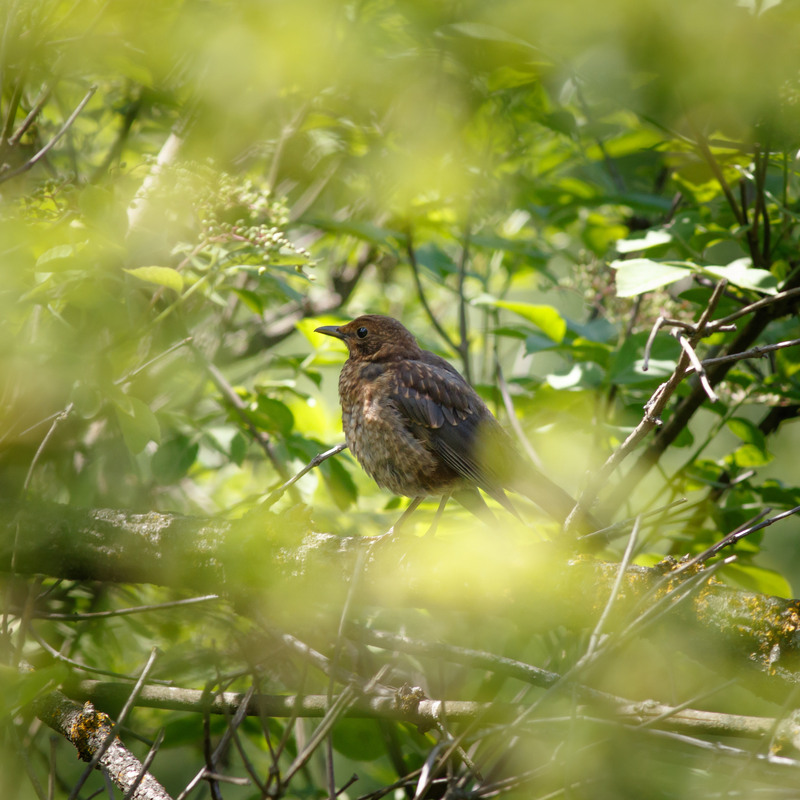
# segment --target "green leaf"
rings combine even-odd
[[[244,461],[248,447],[247,439],[238,431],[232,438],[230,444],[230,457],[233,462],[239,466],[241,466]]]
[[[124,271],[143,281],[166,287],[172,289],[178,293],[182,292],[183,284],[183,279],[180,273],[176,270],[172,268],[155,266],[148,266],[129,269]]]
[[[356,500],[358,495],[357,488],[350,473],[336,458],[328,458],[321,466],[323,479],[337,507],[343,511],[348,509]]]
[[[150,441],[160,442],[161,436],[159,423],[149,406],[134,396],[127,396],[126,409],[115,400],[114,404],[117,417],[124,439],[128,448],[134,455],[140,453]]]
[[[290,433],[294,425],[294,417],[290,409],[282,401],[263,395],[259,395],[254,416],[254,422],[263,429],[286,436]]]
[[[535,325],[547,335],[554,342],[561,343],[567,331],[567,323],[557,310],[551,306],[519,302],[499,300],[488,296],[484,296],[473,301],[477,305],[490,305],[510,311],[520,316]]]
[[[778,294],[778,281],[772,273],[761,269],[753,268],[751,258],[739,258],[726,266],[712,266],[704,267],[703,271],[713,276],[726,279],[730,283],[741,288],[772,295]]]
[[[793,597],[792,588],[786,579],[780,574],[772,570],[750,564],[733,563],[726,566],[721,570],[722,575],[747,591],[756,592],[763,594],[787,598]]]
[[[249,289],[233,288],[233,293],[237,295],[247,307],[254,313],[261,315],[264,311],[264,299],[257,293]]]
[[[672,235],[666,230],[651,229],[647,231],[643,237],[630,237],[626,239],[617,240],[615,247],[620,254],[624,254],[632,252],[637,252],[667,244],[672,241]]]
[[[768,463],[772,460],[772,455],[753,444],[744,444],[738,448],[732,455],[732,459],[735,465],[742,468],[760,467]]]
[[[618,297],[631,297],[666,286],[693,274],[691,270],[683,266],[679,266],[658,262],[648,259],[641,259],[619,260],[611,262],[610,266],[616,270],[616,285]]]
[[[36,261],[36,270],[40,272],[50,272],[67,269],[71,267],[77,266],[75,258],[81,248],[80,246],[70,244],[54,246],[41,254]]]
[[[277,252],[269,254],[268,261],[271,266],[292,265],[308,265],[312,260],[308,255],[302,254],[288,248],[282,248]]]
[[[155,479],[162,484],[173,484],[185,476],[195,461],[199,448],[199,443],[193,442],[187,436],[179,435],[163,443],[154,454],[152,461],[152,468]]]
[[[381,733],[376,720],[368,719],[344,719],[338,721],[331,734],[333,747],[339,753],[352,760],[373,762],[384,754],[384,738]]]
[[[488,24],[475,22],[463,22],[461,23],[456,23],[445,26],[444,30],[457,33],[466,37],[477,39],[517,45],[530,50],[536,50],[536,48],[528,42],[497,27]]]
[[[740,439],[744,442],[755,446],[762,451],[766,451],[766,441],[763,433],[750,421],[744,418],[738,417],[734,417],[726,421],[727,427]]]

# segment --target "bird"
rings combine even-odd
[[[421,348],[413,334],[396,318],[368,313],[345,324],[317,327],[314,332],[340,339],[348,348],[348,357],[340,373],[338,386],[346,444],[366,473],[382,488],[413,499],[401,521],[427,496],[443,496],[440,512],[450,495],[475,514],[487,520],[496,519],[477,490],[481,489],[517,518],[521,517],[506,493],[507,489],[526,495],[555,520],[562,524],[577,504],[568,493],[520,456],[511,439],[474,389],[445,358]],[[581,513],[586,528],[588,515]]]

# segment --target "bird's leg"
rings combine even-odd
[[[424,496],[419,496],[413,498],[404,512],[394,525],[384,534],[376,538],[381,539],[385,537],[388,537],[398,532],[402,525],[406,520],[416,509],[424,499]]]
[[[431,525],[425,535],[426,537],[430,537],[434,535],[439,523],[447,503],[452,493],[448,492],[443,494]]]

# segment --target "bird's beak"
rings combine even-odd
[[[344,341],[345,337],[341,330],[339,326],[323,326],[316,329],[315,328],[315,332],[334,337]]]

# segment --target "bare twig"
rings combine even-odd
[[[439,335],[444,340],[454,353],[460,354],[460,350],[458,345],[449,335],[436,318],[427,300],[421,281],[418,264],[414,247],[412,234],[409,227],[406,236],[406,248],[419,299],[431,323]]]
[[[738,223],[744,227],[747,223],[746,215],[737,203],[732,191],[716,159],[711,151],[707,141],[705,137],[689,118],[689,124],[692,129],[696,144],[701,154],[710,168],[721,188]]]
[[[496,372],[497,382],[508,418],[510,424],[518,440],[525,451],[526,455],[537,468],[542,469],[543,465],[540,459],[528,440],[517,417],[507,383],[504,376],[499,360],[496,360]]]
[[[648,337],[644,350],[641,370],[646,372],[649,368],[649,363],[652,346],[655,340],[657,334],[666,321],[663,316],[659,316],[653,326]]]
[[[0,183],[7,181],[29,170],[45,157],[47,154],[67,132],[97,90],[97,86],[92,86],[75,109],[52,139],[27,161],[16,168],[3,170],[0,167]]]
[[[692,368],[697,375],[710,401],[714,403],[718,401],[718,397],[710,385],[707,374],[702,364],[689,341],[683,334],[679,333],[675,335],[682,348],[689,358]],[[686,373],[690,371],[687,368]]]
[[[460,354],[464,370],[464,375],[468,383],[472,383],[471,366],[469,359],[469,341],[467,319],[467,303],[464,290],[466,275],[466,270],[469,259],[471,236],[471,207],[465,227],[460,259],[458,267],[459,324],[459,336],[460,340],[458,349]]]
[[[244,702],[238,707],[231,723],[225,730],[210,758],[211,764],[215,763],[226,750],[234,732],[245,718],[254,691],[252,686],[243,697]],[[221,777],[204,766],[187,785],[178,796],[177,800],[184,800],[193,789],[199,784],[201,780],[208,779],[212,781],[220,780]],[[208,693],[202,693],[204,702],[208,699]]]
[[[263,501],[264,506],[268,508],[276,502],[284,493],[287,489],[293,485],[301,478],[329,458],[347,449],[347,443],[340,443],[326,451],[318,454],[307,463],[301,470],[270,493]]]
[[[143,780],[148,773],[150,767],[162,744],[167,730],[163,726],[159,731],[139,771],[130,787],[125,794],[123,800],[131,800],[135,797],[136,791]]]
[[[791,297],[797,297],[800,293],[800,287],[796,287],[767,297],[741,308],[725,317],[715,321],[710,325],[716,330],[721,330],[723,325],[726,325],[742,317]]]
[[[135,195],[127,211],[128,221],[128,237],[133,234],[142,226],[149,204],[149,199],[154,193],[157,186],[166,167],[174,163],[183,144],[183,126],[181,123],[180,130],[174,129],[168,136],[157,157],[156,163],[142,183]]]
[[[12,135],[8,138],[8,146],[12,147],[16,146],[26,132],[37,118],[51,94],[52,90],[52,86],[47,86],[41,93],[35,102],[29,113]]]
[[[761,358],[772,352],[786,348],[800,345],[800,339],[793,339],[769,345],[758,346],[746,351],[708,359],[703,359],[700,363],[702,367],[706,367],[718,364],[726,363],[753,358]],[[696,372],[696,368],[693,365],[686,373]]]
[[[619,592],[625,572],[630,562],[638,537],[641,522],[641,518],[637,517],[632,528],[614,583],[605,606],[590,637],[585,656],[590,657],[597,648],[600,642],[603,629]]]
[[[737,529],[698,555],[680,565],[673,574],[687,570],[696,565],[705,562],[726,547],[730,546],[753,533],[788,517],[800,512],[800,506],[795,507],[780,513],[762,522],[743,528]]]
[[[94,612],[74,613],[70,614],[66,613],[39,611],[33,611],[32,616],[36,618],[70,621],[76,621],[121,616],[196,604],[220,599],[220,595],[210,594],[202,596],[161,603],[103,611]]]

